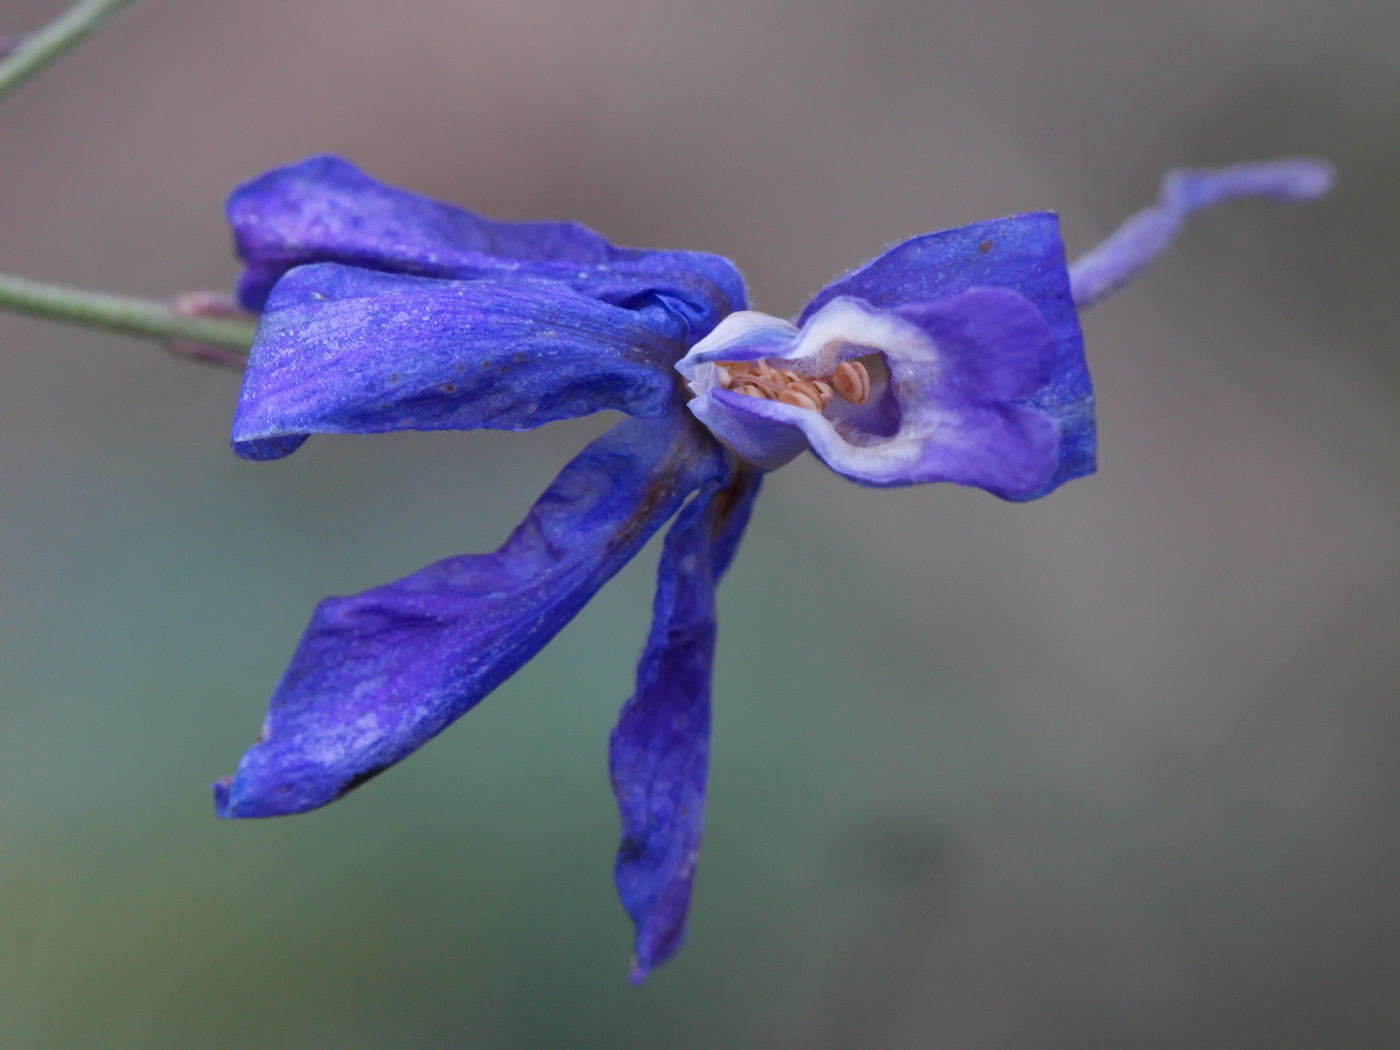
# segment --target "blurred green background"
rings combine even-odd
[[[1384,1048],[1400,1042],[1400,491],[1400,305],[1400,8],[1380,0],[1182,0],[1178,3],[699,0],[151,0],[0,107],[0,269],[150,296],[228,286],[236,272],[219,208],[232,185],[270,166],[331,149],[385,179],[501,217],[581,219],[621,243],[717,250],[740,263],[759,308],[788,315],[828,279],[907,235],[1027,209],[1061,210],[1071,252],[1085,249],[1151,196],[1166,167],[1304,152],[1333,156],[1344,178],[1332,201],[1294,211],[1249,204],[1204,216],[1150,277],[1085,321],[1101,409],[1102,473],[1028,506],[945,487],[867,492],[803,459],[772,477],[723,594],[708,829],[686,951],[638,990],[624,983],[631,932],[609,882],[617,829],[605,769],[606,737],[646,631],[655,551],[629,568],[535,661],[427,750],[330,809],[287,820],[226,824],[212,818],[206,782],[232,771],[314,603],[501,540],[559,466],[608,421],[588,419],[539,431],[330,439],[276,465],[237,462],[225,446],[237,381],[123,339],[0,317],[0,1048],[503,1048]],[[2,0],[3,30],[33,29],[59,10],[58,0]]]

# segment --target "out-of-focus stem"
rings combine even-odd
[[[73,289],[0,274],[0,310],[90,327],[142,338],[181,342],[245,353],[252,343],[256,325],[249,321],[182,314],[164,302]]]
[[[0,98],[10,92],[66,53],[99,28],[104,21],[136,0],[79,0],[62,15],[45,27],[23,38],[0,62]]]

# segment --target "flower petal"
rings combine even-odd
[[[248,264],[238,286],[239,298],[248,309],[260,311],[272,286],[291,268],[313,262],[338,262],[390,272],[469,279],[517,274],[557,280],[604,302],[639,310],[651,307],[671,317],[691,341],[704,335],[724,315],[745,306],[743,280],[729,261],[707,253],[654,251],[616,247],[577,222],[495,222],[461,208],[380,183],[337,156],[319,156],[267,172],[233,191],[226,208],[240,257]]]
[[[602,303],[554,282],[442,280],[384,273],[334,264],[302,266],[286,275],[270,297],[248,363],[232,432],[234,451],[248,459],[269,459],[289,454],[311,433],[368,433],[385,431],[487,428],[525,430],[556,420],[613,408],[639,417],[659,417],[671,409],[676,346],[651,329],[632,311]]]
[[[1061,430],[1058,467],[1041,491],[1017,499],[1042,495],[1072,479],[1094,472],[1096,460],[1096,434],[1092,385],[1084,356],[1082,333],[1070,287],[1057,215],[1040,211],[923,235],[904,242],[822,289],[805,308],[798,323],[804,323],[835,297],[856,297],[876,306],[888,308],[918,302],[934,302],[979,287],[1008,288],[1033,304],[1048,327],[1055,347],[1054,360],[1045,386],[1025,402],[1053,418]]]
[[[395,582],[352,597],[327,599],[320,604],[273,696],[259,741],[245,754],[234,777],[214,785],[216,811],[223,817],[261,817],[299,812],[327,804],[417,749],[473,706],[538,652],[634,554],[695,488],[723,471],[724,453],[682,413],[659,420],[626,420],[590,445],[564,469],[508,540],[495,553],[449,558]]]
[[[1057,348],[1039,312],[1020,295],[1002,288],[979,288],[938,302],[908,304],[882,311],[856,299],[832,299],[768,358],[774,365],[806,375],[826,375],[839,362],[879,352],[889,370],[888,390],[871,401],[888,400],[889,406],[870,430],[857,416],[839,416],[706,386],[701,370],[717,353],[730,360],[737,353],[731,344],[708,349],[709,340],[697,346],[680,365],[682,373],[699,381],[700,395],[690,402],[691,410],[724,442],[764,469],[808,444],[830,468],[860,483],[883,486],[942,481],[978,486],[1006,499],[1025,500],[1047,492],[1060,466],[1061,431],[1053,415],[1034,403],[1054,371]],[[731,343],[723,326],[711,336],[719,344]]]
[[[637,928],[631,978],[635,983],[677,951],[683,938],[702,829],[709,747],[711,666],[716,632],[714,588],[731,560],[746,525],[762,477],[758,471],[742,467],[726,483],[712,482],[684,509],[668,533],[659,568],[652,628],[638,667],[636,692],[627,702],[610,737],[610,773],[621,816],[622,836],[615,867],[615,882],[623,905]]]
[[[1319,158],[1297,157],[1273,161],[1243,163],[1217,169],[1179,169],[1164,176],[1158,201],[1129,218],[1112,235],[1074,262],[1070,269],[1074,301],[1081,309],[1094,305],[1125,287],[1173,242],[1188,218],[1196,211],[1228,200],[1257,197],[1288,203],[1313,200],[1330,191],[1336,172],[1330,163]]]

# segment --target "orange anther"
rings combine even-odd
[[[802,395],[812,401],[819,410],[825,409],[832,399],[833,395],[832,388],[826,382],[799,379],[789,385],[788,390]]]
[[[747,378],[742,378],[737,381],[732,389],[735,393],[760,399],[773,399],[773,394],[766,386]]]
[[[870,378],[866,369],[859,361],[847,361],[838,365],[831,376],[831,382],[835,389],[845,400],[857,405],[865,403],[870,395]]]
[[[782,403],[814,411],[820,410],[818,402],[794,386],[790,386],[779,394],[777,399]]]
[[[739,379],[755,374],[754,363],[741,361],[716,361],[715,365],[718,384],[722,389],[731,389]]]

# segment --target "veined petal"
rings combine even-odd
[[[1040,211],[933,233],[903,242],[821,290],[805,308],[798,322],[802,324],[833,299],[852,296],[878,307],[891,308],[918,302],[934,302],[980,287],[1003,288],[1017,293],[1033,305],[1050,331],[1056,353],[1046,384],[1025,402],[1053,418],[1060,429],[1059,464],[1039,496],[1072,479],[1094,472],[1096,461],[1096,434],[1092,385],[1084,356],[1083,339],[1073,297],[1056,214]]]
[[[668,532],[659,567],[652,628],[638,667],[636,692],[627,702],[610,737],[610,774],[622,821],[622,838],[614,869],[619,897],[637,929],[631,979],[639,983],[651,968],[669,959],[682,943],[702,830],[709,748],[711,669],[716,630],[714,588],[733,556],[746,525],[762,474],[741,467],[728,480],[709,483],[686,507]]]
[[[1094,305],[1125,287],[1173,242],[1188,218],[1196,211],[1232,199],[1263,198],[1285,203],[1313,200],[1329,192],[1336,176],[1333,165],[1319,158],[1297,157],[1273,161],[1243,163],[1217,169],[1180,169],[1168,173],[1162,180],[1159,201],[1129,218],[1112,234],[1069,267],[1074,300],[1081,309]]]
[[[760,343],[771,365],[807,376],[828,375],[838,363],[878,353],[889,373],[862,410],[836,399],[825,412],[739,394],[714,384],[712,361],[744,359],[724,326],[695,348],[679,366],[699,395],[690,402],[691,410],[723,441],[756,464],[769,469],[790,452],[809,446],[829,467],[860,483],[883,486],[942,481],[978,486],[1009,500],[1029,499],[1049,491],[1060,468],[1062,432],[1054,416],[1036,403],[1056,368],[1057,348],[1043,317],[1024,297],[1003,288],[980,288],[937,302],[905,304],[885,311],[855,299],[833,299],[792,334],[786,347]]]
[[[396,582],[350,597],[321,602],[273,696],[259,741],[245,754],[234,777],[214,784],[216,811],[225,818],[291,814],[325,805],[414,751],[471,708],[541,649],[681,505],[689,493],[724,470],[723,451],[682,413],[659,420],[626,420],[590,445],[564,469],[508,540],[495,553],[448,558]]]
[[[605,303],[664,314],[674,322],[677,338],[699,339],[728,312],[745,308],[743,279],[729,261],[707,253],[618,248],[581,224],[565,222],[501,222],[376,181],[339,157],[319,156],[267,172],[234,190],[226,209],[240,256],[247,264],[237,292],[246,308],[260,311],[273,285],[291,268],[312,262],[339,262],[372,269],[427,276],[478,279],[514,274],[559,281]]]
[[[233,426],[233,449],[247,459],[273,459],[290,453],[312,433],[369,433],[389,431],[486,428],[520,430],[609,408],[652,419],[670,411],[677,348],[631,311],[603,303],[555,283],[516,279],[510,282],[442,280],[384,273],[335,264],[297,267],[280,282],[268,301],[248,363]]]

